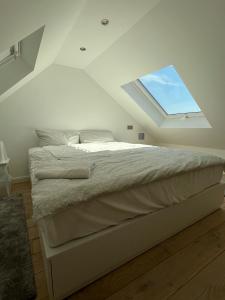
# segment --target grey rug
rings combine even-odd
[[[25,213],[21,195],[16,195],[9,198],[0,198],[0,300],[25,300],[32,299],[36,296],[32,262],[27,230]]]

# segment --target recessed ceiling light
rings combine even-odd
[[[86,48],[84,47],[80,47],[80,51],[86,51]]]
[[[101,20],[101,24],[104,26],[108,25],[109,23],[109,19],[105,18]]]

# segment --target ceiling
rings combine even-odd
[[[64,1],[60,0],[0,0],[0,53],[7,49],[11,46],[29,35],[44,25],[45,28],[41,44],[34,71],[27,76],[12,88],[10,89],[4,94],[0,96],[0,101],[6,99],[10,94],[14,92],[20,87],[25,84],[43,70],[53,63],[61,48],[63,43],[80,13],[85,2],[84,0],[68,0]]]
[[[86,67],[85,71],[102,87],[150,133],[161,143],[191,145],[225,149],[225,120],[224,116],[225,108],[225,41],[224,37],[225,19],[225,0],[220,0],[163,0],[141,18],[136,24]],[[187,128],[158,128],[145,112],[122,90],[121,86],[138,78],[142,75],[158,70],[169,65],[174,65],[178,71],[194,98],[198,103],[212,128],[201,128],[197,129]]]
[[[57,57],[55,63],[63,65],[78,68],[84,68],[92,62],[133,26],[156,5],[161,1],[159,0],[91,0],[87,0],[85,5],[78,19],[64,43],[58,56]],[[105,26],[101,25],[101,21],[104,17],[109,19],[109,25]],[[80,51],[80,47],[84,47],[88,50],[84,52]]]
[[[1,39],[0,52],[4,50],[36,29],[45,24],[45,30],[35,70],[15,87],[6,93],[0,100],[4,99],[11,93],[53,63],[75,68],[81,68],[109,94],[153,136],[162,143],[197,145],[204,147],[225,148],[225,140],[224,136],[225,126],[225,87],[224,83],[225,73],[225,41],[224,37],[225,19],[225,0],[219,0],[105,0],[69,0],[65,1],[57,0],[20,0],[16,1],[8,0],[0,0],[1,7],[0,16],[0,33]],[[145,112],[122,90],[121,86],[147,73],[154,71],[171,64],[175,66],[212,126],[212,129],[172,129],[158,128]],[[109,18],[109,26],[102,26],[100,22],[102,18]],[[83,52],[79,51],[82,46],[88,49]]]

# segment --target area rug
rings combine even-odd
[[[28,236],[25,213],[23,203],[22,195],[15,195],[8,198],[0,198],[0,300],[25,300],[34,299],[36,295],[33,271],[32,261]]]

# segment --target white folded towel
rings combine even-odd
[[[35,174],[36,178],[40,180],[45,179],[88,179],[90,176],[91,171],[90,167],[83,167],[81,166],[66,168],[62,166],[52,166],[50,167],[45,167],[36,171]]]

